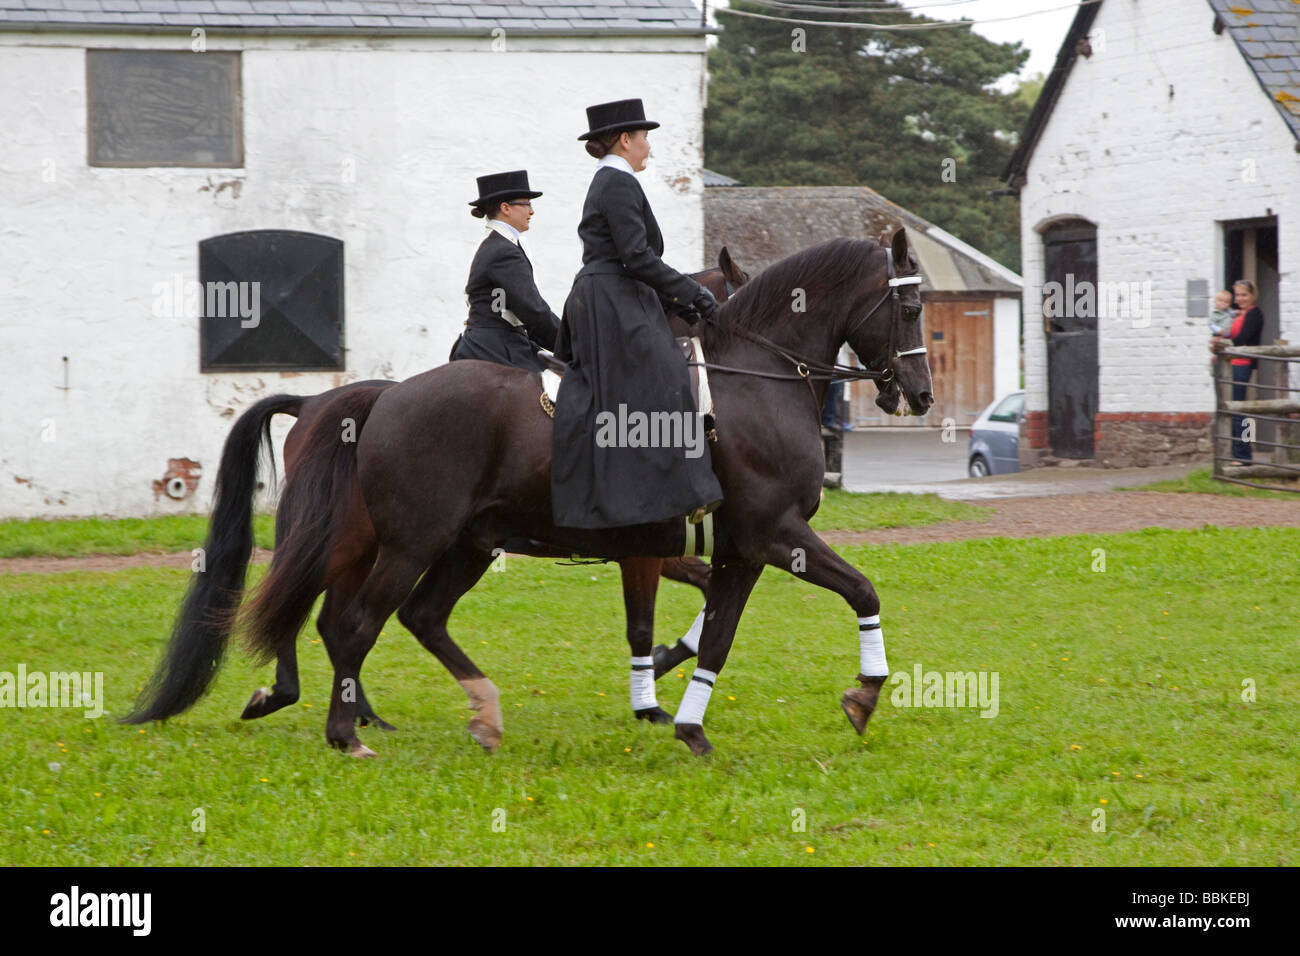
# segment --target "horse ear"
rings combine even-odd
[[[894,263],[901,265],[907,263],[908,249],[908,243],[905,228],[900,226],[893,235],[890,241]]]
[[[722,272],[734,285],[739,286],[744,284],[744,274],[731,257],[727,247],[723,246],[719,254],[718,261],[719,268]]]

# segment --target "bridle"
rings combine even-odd
[[[898,358],[928,353],[924,346],[904,351],[895,351],[898,329],[903,315],[898,288],[905,285],[916,285],[924,282],[921,275],[897,277],[892,249],[886,245],[887,269],[887,287],[879,299],[845,334],[846,341],[889,300],[891,304],[889,339],[883,369],[861,368],[819,361],[785,348],[757,333],[741,328],[732,328],[730,332],[752,341],[794,365],[796,374],[791,375],[718,365],[712,363],[690,362],[689,365],[702,366],[709,370],[771,379],[807,382],[820,415],[820,406],[816,400],[815,381],[847,380],[875,380],[882,388],[893,383],[895,374],[891,363]]]

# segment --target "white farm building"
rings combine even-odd
[[[706,33],[693,0],[510,0],[502,4],[409,0],[0,0],[0,304],[0,517],[161,514],[205,511],[222,442],[235,415],[261,397],[280,392],[312,394],[355,379],[404,378],[443,362],[466,317],[464,282],[484,225],[467,214],[477,175],[525,167],[541,197],[526,242],[543,295],[558,313],[581,258],[575,229],[594,164],[578,141],[588,104],[639,96],[659,128],[643,183],[665,235],[667,261],[686,272],[703,267],[702,134]],[[259,281],[258,296],[207,301],[212,284]]]

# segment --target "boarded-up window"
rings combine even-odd
[[[134,167],[157,166],[239,167],[243,165],[242,110],[240,87],[240,54],[231,52],[200,53],[144,50],[87,50],[88,156],[89,165]]]
[[[223,235],[205,240],[199,244],[199,268],[201,295],[200,344],[201,370],[342,370],[345,366],[343,331],[343,243],[336,238],[308,233],[278,230],[260,230]]]

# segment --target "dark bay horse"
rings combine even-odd
[[[655,600],[659,576],[692,585],[703,593],[708,582],[708,565],[694,558],[625,558],[618,561],[621,570],[629,644],[640,631],[653,632]],[[346,538],[354,544],[350,552],[357,557],[350,567],[329,576],[332,582],[316,626],[328,651],[333,640],[338,616],[351,601],[375,558],[376,546],[360,494],[356,494],[347,518]],[[241,715],[244,720],[263,717],[297,701],[299,694],[295,645],[282,648],[278,655],[274,686],[256,690]],[[340,391],[357,388],[387,388],[397,382],[373,380],[341,387],[304,400],[296,415],[298,420],[285,438],[284,453],[286,481],[292,480],[304,444],[319,414]],[[692,275],[722,303],[750,278],[734,261],[725,245],[719,252],[718,267]],[[363,727],[372,723],[382,729],[395,729],[375,713],[357,679],[358,724]],[[659,708],[638,712],[638,718],[661,722],[671,721],[671,715]],[[676,334],[690,335],[690,327],[675,314],[669,320]],[[565,554],[531,551],[526,547],[519,550],[539,556],[569,557]],[[494,750],[496,743],[488,734],[479,742]]]
[[[340,616],[331,656],[335,671],[326,735],[329,743],[355,755],[370,755],[355,733],[360,664],[393,612],[461,683],[480,721],[501,734],[497,688],[450,638],[445,625],[455,604],[484,574],[504,540],[527,537],[573,553],[609,558],[680,555],[685,531],[678,521],[596,531],[555,527],[550,506],[551,421],[539,408],[536,378],[517,369],[459,361],[382,390],[357,389],[334,400],[320,415],[333,423],[314,432],[300,471],[281,497],[281,511],[293,517],[248,611],[250,647],[268,658],[293,641],[337,558],[338,524],[358,483],[379,551],[354,599]],[[707,698],[729,652],[742,610],[766,563],[840,594],[859,617],[859,686],[846,691],[840,703],[858,733],[864,731],[888,673],[879,621],[880,601],[870,581],[835,553],[807,524],[818,507],[824,466],[819,421],[826,380],[845,372],[832,363],[846,340],[879,381],[895,380],[912,413],[924,414],[934,402],[921,322],[917,267],[902,228],[886,244],[852,240],[825,242],[774,264],[737,292],[704,327],[719,435],[711,457],[726,499],[715,515],[713,564],[697,667],[676,719],[676,735],[697,755],[712,751],[702,727]],[[355,421],[360,440],[340,442],[339,425]],[[645,657],[651,648],[649,636],[632,653]]]
[[[162,665],[128,722],[136,723],[165,718],[187,709],[203,695],[216,668],[205,669],[203,661],[219,663],[239,602],[252,545],[251,523],[260,445],[270,448],[269,427],[274,414],[288,414],[297,419],[283,443],[286,486],[293,485],[304,450],[325,409],[343,395],[374,395],[397,384],[388,380],[371,380],[345,385],[314,396],[274,396],[254,404],[232,427],[219,469],[209,536],[204,548],[209,570],[192,582]],[[327,573],[328,584],[317,627],[327,652],[332,654],[340,616],[354,597],[373,563],[378,548],[358,487],[339,491],[345,506],[334,517],[335,553]],[[704,592],[708,579],[709,566],[695,558],[630,558],[620,558],[629,644],[653,633],[655,600],[659,575],[694,586]],[[295,642],[278,647],[274,686],[256,690],[240,716],[245,719],[263,717],[297,701],[300,693]],[[722,303],[750,278],[722,247],[716,268],[692,275]],[[355,688],[358,724],[395,729],[375,713],[358,679]],[[294,516],[281,509],[276,519],[277,548],[295,520],[319,521],[318,515]],[[471,720],[471,732],[490,751],[500,741],[491,726]],[[658,722],[672,721],[671,715],[658,708],[637,715]],[[677,316],[668,317],[677,334],[689,335],[689,327]],[[569,557],[568,553],[552,552],[538,555]]]

